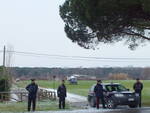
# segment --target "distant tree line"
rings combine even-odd
[[[126,74],[131,78],[135,78],[139,77],[143,79],[150,79],[150,68],[132,67],[123,67],[125,68],[117,67],[111,67],[105,68],[101,67],[93,68],[24,68],[14,67],[13,70],[13,75],[18,78],[21,77],[29,78],[33,77],[46,79],[47,78],[52,78],[53,76],[62,77],[66,76],[70,76],[74,74],[83,75],[91,76],[95,76],[99,78],[107,78],[111,75],[113,74],[122,73]]]

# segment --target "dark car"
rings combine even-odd
[[[104,91],[105,89],[104,93],[104,97],[105,103],[107,108],[112,109],[116,108],[119,105],[127,105],[131,108],[136,108],[138,106],[139,100],[139,95],[136,94],[136,93],[129,91],[130,90],[126,88],[122,85],[117,83],[104,83],[102,84]],[[95,107],[96,105],[96,99],[95,95],[94,90],[95,85],[94,85],[90,88],[88,96],[88,101],[91,107]]]

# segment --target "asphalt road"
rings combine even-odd
[[[145,108],[141,109],[125,109],[124,111],[124,109],[116,111],[103,112],[106,113],[150,113],[150,108],[148,109],[143,109]]]
[[[150,108],[144,108],[138,109],[140,108],[134,109],[113,109],[115,110],[111,109],[97,109],[99,110],[92,108],[90,109],[77,110],[67,111],[69,110],[65,111],[67,110],[57,111],[40,111],[42,112],[38,111],[40,112],[34,112],[37,113],[150,113]]]

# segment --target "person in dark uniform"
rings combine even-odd
[[[102,85],[101,86],[102,81],[101,80],[97,80],[97,84],[94,88],[94,90],[96,97],[96,106],[98,110],[99,108],[99,103],[100,99],[103,106],[103,108],[105,108],[104,95],[103,96],[104,91]]]
[[[38,85],[35,83],[35,79],[31,79],[31,84],[29,84],[26,88],[27,91],[29,92],[28,97],[28,111],[30,111],[31,109],[31,105],[32,103],[32,111],[35,111],[36,105],[36,98],[38,89]]]
[[[66,88],[66,87],[64,83],[66,82],[63,80],[62,79],[62,84],[58,87],[57,91],[57,95],[59,98],[59,109],[63,108],[64,110],[65,108],[65,99],[67,96],[66,91],[67,93]]]
[[[138,79],[137,77],[136,82],[133,86],[133,88],[135,92],[136,93],[140,96],[139,105],[139,107],[141,107],[142,95],[143,84],[141,83],[139,77]]]

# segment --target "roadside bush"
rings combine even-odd
[[[7,70],[5,74],[3,74],[3,69],[4,68],[0,67],[0,92],[10,92],[11,84],[10,80],[11,81],[10,77],[7,72]],[[9,94],[3,94],[5,95],[0,94],[0,99],[8,100],[7,99],[9,98]]]
[[[6,92],[10,91],[10,87],[9,78],[5,77],[0,77],[0,92]]]

